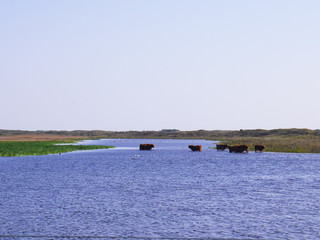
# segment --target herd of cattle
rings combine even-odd
[[[233,152],[238,153],[247,152],[248,154],[249,150],[249,146],[247,145],[234,145],[230,146],[225,144],[218,144],[217,143],[216,148],[218,151],[223,151],[228,148],[231,153]],[[266,147],[263,145],[255,145],[255,152],[262,152]]]
[[[224,151],[225,149],[229,149],[229,152],[232,153],[241,153],[245,152],[248,153],[249,151],[249,146],[247,145],[234,145],[230,146],[225,144],[216,144],[216,149],[219,151]],[[140,144],[140,150],[150,150],[155,147],[154,144]],[[202,151],[202,146],[200,145],[189,145],[189,148],[193,151]],[[255,152],[260,151],[258,152],[262,152],[266,147],[263,145],[255,145]]]

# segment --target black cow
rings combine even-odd
[[[216,144],[216,147],[217,151],[224,151],[227,147],[228,149],[228,145],[224,144]]]
[[[140,150],[150,150],[155,147],[154,144],[140,144]]]
[[[259,151],[262,152],[266,147],[263,145],[255,145],[255,152]]]

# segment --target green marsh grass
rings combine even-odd
[[[17,156],[39,155],[56,154],[74,151],[82,150],[105,149],[112,148],[112,146],[88,145],[71,145],[72,141],[24,141],[10,142],[4,141],[6,142],[0,142],[0,156],[8,157]],[[67,144],[65,145],[56,145],[58,144]]]

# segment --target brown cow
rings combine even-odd
[[[227,147],[229,148],[229,152],[232,153],[232,152],[237,153],[241,153],[245,151],[248,153],[249,152],[249,148],[248,145],[235,145]]]
[[[193,151],[202,151],[202,146],[200,145],[189,145],[189,148]]]
[[[150,150],[155,147],[154,144],[140,144],[140,150]]]
[[[216,147],[217,151],[224,151],[227,147],[228,149],[228,145],[224,144],[216,144]]]
[[[262,152],[266,147],[263,145],[255,145],[255,152],[259,151]]]

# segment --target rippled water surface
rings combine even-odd
[[[84,142],[89,144],[114,145],[116,149],[86,151],[69,153],[58,155],[0,158],[0,235],[76,235],[166,237],[198,237],[252,239],[320,239],[320,154],[251,153],[247,154],[231,154],[227,152],[218,152],[207,147],[214,146],[214,142],[199,140],[99,140]],[[138,151],[139,143],[153,143],[156,147],[151,151]],[[191,152],[188,148],[188,144],[201,144],[204,152]]]

